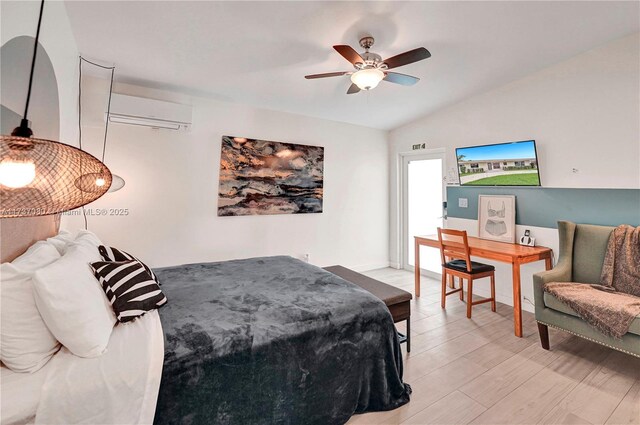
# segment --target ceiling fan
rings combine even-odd
[[[363,37],[359,42],[360,46],[366,50],[361,55],[348,45],[333,45],[334,49],[354,66],[355,71],[336,72],[308,75],[304,77],[308,79],[314,79],[350,75],[352,83],[346,94],[353,94],[363,90],[370,90],[376,87],[382,80],[407,86],[411,86],[418,82],[420,78],[394,72],[389,72],[388,70],[429,58],[431,54],[426,48],[422,47],[408,51],[384,60],[379,55],[368,50],[374,45],[374,37]]]

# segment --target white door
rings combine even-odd
[[[414,270],[414,235],[431,235],[437,233],[437,228],[443,226],[443,202],[445,198],[444,182],[445,158],[445,152],[434,152],[425,154],[404,156],[402,161],[403,175],[403,244],[402,253],[404,269]],[[420,254],[421,269],[430,274],[441,274],[441,264],[439,250],[422,246]]]

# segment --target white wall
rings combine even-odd
[[[193,126],[190,134],[121,125],[110,125],[106,162],[112,171],[127,180],[124,189],[107,195],[92,204],[89,208],[129,208],[130,214],[125,217],[89,217],[89,229],[96,232],[105,242],[129,251],[154,266],[282,254],[298,256],[309,253],[311,262],[318,265],[343,264],[360,270],[388,266],[388,165],[387,136],[385,132],[351,125],[165,92],[118,84],[113,91],[194,105]],[[221,135],[228,135],[321,146],[325,146],[324,179],[324,212],[320,214],[226,217],[217,217],[217,201]],[[84,141],[90,152],[96,155],[100,152],[103,128],[102,116],[108,92],[108,81],[88,78],[83,87]],[[75,228],[82,226],[81,218],[65,215],[62,227]]]
[[[71,145],[77,146],[77,71],[78,51],[75,39],[72,32],[64,3],[60,1],[50,1],[45,3],[39,42],[45,49],[52,63],[58,84],[58,91],[60,107],[60,140]],[[0,4],[0,14],[1,18],[0,33],[1,45],[15,37],[27,35],[35,38],[40,5],[39,1],[10,1],[2,0]],[[34,89],[31,102],[38,103],[38,92]],[[22,114],[24,106],[24,99],[19,105],[23,105],[16,109]],[[37,138],[38,123],[34,122],[33,129]],[[32,53],[31,49],[24,54],[31,57]],[[26,100],[26,86],[23,96]],[[28,74],[29,69],[23,71]]]
[[[447,166],[449,173],[455,170],[455,147],[522,140],[535,139],[537,144],[542,184],[546,187],[594,188],[640,188],[640,41],[638,33],[599,47],[491,91],[468,99],[451,107],[391,131],[389,148],[390,158],[390,262],[395,265],[401,261],[398,243],[399,223],[395,205],[399,202],[397,186],[397,158],[400,153],[409,152],[413,144],[426,143],[427,148],[445,148],[447,152]],[[497,292],[504,302],[511,297],[510,266],[498,265]],[[555,230],[528,227],[538,238],[540,244],[556,248],[558,243]],[[523,267],[523,294],[528,295],[532,272],[545,269],[542,262]],[[476,233],[476,221],[450,219],[446,226],[466,228]]]
[[[390,131],[390,152],[394,158],[398,152],[409,151],[412,144],[425,142],[428,148],[448,148],[447,164],[451,168],[455,168],[455,148],[459,147],[500,142],[535,139],[537,144],[542,184],[546,187],[597,188],[640,188],[640,172],[637,167],[640,156],[640,34],[636,33],[587,52],[489,92],[485,93],[399,128]],[[573,168],[580,170],[574,174]]]

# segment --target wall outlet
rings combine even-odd
[[[459,198],[458,201],[459,207],[462,208],[468,208],[468,199],[466,198]]]

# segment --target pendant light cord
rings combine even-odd
[[[24,113],[19,126],[14,129],[11,134],[12,136],[19,137],[29,138],[33,135],[33,131],[29,128],[28,113],[32,89],[35,67],[37,54],[39,43],[39,39],[45,0],[42,0],[41,3],[34,46],[27,93],[27,97],[26,99]]]
[[[111,103],[113,89],[115,66],[107,67],[109,66],[104,66],[86,59],[80,55],[79,70],[79,117],[79,121],[81,118],[81,95],[82,73],[82,62],[85,62],[94,66],[111,71],[109,92],[107,110],[107,115],[105,121],[105,125],[103,143],[102,157],[101,161],[104,163],[107,141],[109,123]],[[80,139],[79,144],[80,149],[82,149],[81,122],[79,122]]]
[[[28,86],[27,97],[23,117],[23,121],[27,120],[29,106],[32,89],[33,80],[36,61],[37,54],[39,43],[39,38],[45,0],[42,0],[41,2],[38,22],[36,35],[34,45],[32,61],[30,72],[29,82]]]
[[[82,95],[82,58],[80,55],[79,60],[79,69],[78,92],[78,133],[79,149],[82,150]],[[83,204],[82,210],[84,221],[84,226],[85,230],[88,230],[88,222],[86,212],[84,205]],[[82,175],[82,161],[80,165]]]
[[[82,151],[82,101],[81,103],[82,95],[82,58],[80,55],[79,60],[79,69],[78,92],[78,120],[79,142],[79,147]]]
[[[82,67],[83,61],[99,68],[111,70],[109,93],[107,111],[107,115],[105,121],[105,125],[102,155],[102,162],[104,163],[106,149],[110,111],[113,87],[115,66],[109,67],[101,65],[86,59],[79,55],[78,105],[78,123],[79,145],[80,150],[82,150]],[[88,229],[88,225],[86,212],[83,205],[82,210],[84,219],[85,229]]]
[[[105,121],[105,127],[103,144],[102,161],[104,163],[107,140],[108,130],[110,118],[110,113],[112,94],[113,88],[114,76],[115,66],[111,70],[110,86],[109,93],[107,109],[107,113]]]

